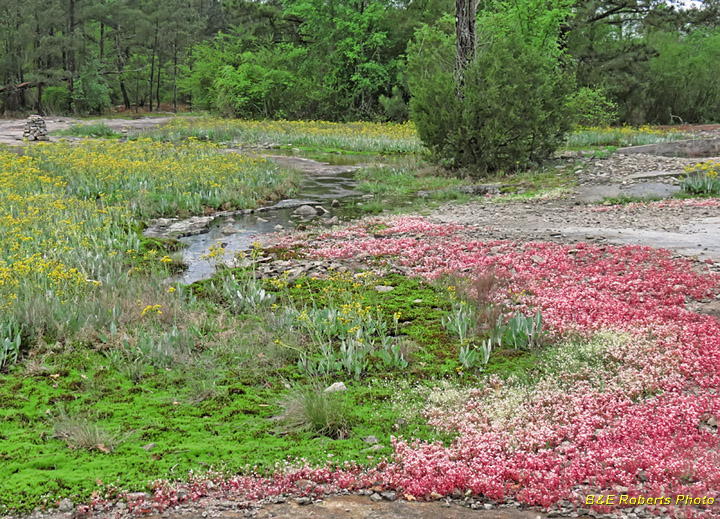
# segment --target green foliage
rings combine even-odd
[[[87,114],[101,114],[111,105],[110,96],[110,89],[105,83],[103,79],[95,69],[91,69],[79,77],[75,83],[72,98],[72,104],[76,113]]]
[[[63,114],[68,112],[70,104],[70,94],[68,90],[65,86],[49,86],[43,90],[42,100],[42,104],[46,111],[51,114]]]
[[[447,62],[451,52],[446,49],[443,60],[438,60],[423,50],[424,40],[416,40],[415,47],[417,51],[409,66],[412,74],[411,84],[411,112],[421,138],[439,159],[453,168],[469,167],[483,172],[501,170],[517,170],[539,162],[550,156],[560,144],[570,122],[565,101],[571,82],[571,76],[563,70],[556,57],[547,51],[525,43],[518,33],[487,35],[478,48],[476,57],[465,72],[463,84],[458,88],[450,67],[438,71],[439,63]],[[436,41],[444,38],[434,34]]]
[[[397,86],[393,86],[391,96],[380,95],[379,102],[382,107],[386,119],[390,121],[401,122],[408,120],[409,116],[409,107],[404,98],[401,88]]]
[[[711,122],[720,120],[720,87],[717,78],[720,73],[720,30],[710,31],[696,30],[685,37],[674,33],[662,33],[654,36],[649,40],[656,45],[657,55],[650,60],[649,65],[650,81],[648,95],[651,101],[648,105],[646,119],[662,123],[697,122]]]
[[[500,337],[504,345],[511,346],[515,349],[533,349],[539,347],[542,343],[544,333],[541,312],[538,310],[534,316],[526,316],[520,312],[516,312],[506,325],[500,325],[496,335]]]
[[[579,127],[601,127],[608,126],[616,120],[617,114],[617,108],[616,104],[608,99],[601,91],[587,87],[583,87],[568,97],[567,106],[574,126]]]
[[[240,314],[250,312],[262,307],[267,307],[273,304],[276,299],[275,295],[266,291],[263,287],[262,282],[248,275],[240,275],[220,273],[219,279],[214,280],[211,284],[211,290],[219,300],[225,305],[234,313]]]
[[[11,366],[17,362],[20,351],[21,343],[21,332],[19,324],[15,321],[11,319],[0,323],[0,370]]]
[[[461,343],[465,343],[468,339],[469,335],[473,328],[475,315],[474,309],[469,305],[463,301],[454,301],[452,307],[452,311],[446,316],[442,318],[442,326],[450,333],[458,337]]]

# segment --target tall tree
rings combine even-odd
[[[456,0],[456,12],[455,16],[456,32],[456,60],[455,71],[457,86],[457,97],[462,100],[462,87],[464,83],[464,77],[465,71],[469,65],[474,60],[477,41],[476,21],[477,9],[477,0]]]

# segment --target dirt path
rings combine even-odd
[[[520,510],[515,508],[475,510],[458,504],[443,501],[437,502],[411,503],[404,501],[389,501],[371,502],[369,497],[352,495],[332,497],[309,505],[301,505],[294,501],[281,504],[269,505],[257,511],[243,511],[223,510],[209,511],[204,515],[197,511],[188,511],[187,515],[177,516],[190,519],[200,519],[206,517],[215,517],[225,519],[238,519],[248,517],[254,517],[258,519],[269,519],[273,518],[284,519],[542,519],[546,515],[530,510]],[[169,516],[165,514],[150,519],[158,519]]]
[[[152,116],[135,119],[104,118],[96,119],[79,119],[68,117],[53,117],[49,116],[45,119],[48,132],[67,129],[71,126],[78,123],[87,124],[103,124],[112,129],[118,131],[125,129],[130,130],[141,130],[164,124],[171,120],[175,117],[171,115],[169,116]],[[25,119],[0,119],[0,144],[13,145],[19,145],[23,143],[22,137],[25,121]],[[60,137],[49,136],[49,142],[56,141]]]

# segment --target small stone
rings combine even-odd
[[[375,502],[379,502],[383,500],[382,496],[381,495],[377,493],[373,493],[370,497],[371,501]]]
[[[303,205],[294,210],[294,214],[302,216],[313,216],[318,214],[316,209],[309,205]]]
[[[58,510],[61,512],[69,512],[73,510],[74,508],[74,502],[67,498],[64,499],[59,502]]]
[[[309,487],[314,487],[315,485],[312,481],[306,479],[302,479],[295,481],[295,483],[294,483],[296,487],[302,490],[306,489]]]
[[[374,198],[374,195],[370,194],[366,194],[361,197],[362,199],[369,200]]]
[[[285,228],[281,225],[279,224],[274,227],[274,229],[277,231],[281,231]]]
[[[486,503],[482,505],[485,510],[492,510],[494,508],[492,504],[488,503]]]
[[[372,435],[365,437],[363,441],[366,443],[371,445],[379,443],[379,441],[377,437],[373,435]]]
[[[331,203],[331,207],[335,208],[339,208],[340,207],[340,203],[337,199],[333,199]]]
[[[385,285],[378,285],[374,287],[377,292],[380,293],[386,293],[391,291],[395,288],[394,287]]]
[[[267,223],[268,221],[268,220],[261,217],[257,217],[256,221],[258,222],[256,223]]]
[[[141,447],[147,451],[149,451],[157,446],[156,445],[155,443],[149,443]]]
[[[377,443],[363,450],[362,452],[375,452],[384,449],[384,446],[381,444]]]
[[[325,393],[329,393],[346,391],[348,389],[347,388],[343,382],[336,382],[331,385],[324,390]]]
[[[428,497],[433,500],[437,500],[442,498],[443,496],[443,495],[433,491],[433,492],[430,493]]]
[[[397,496],[396,492],[392,491],[385,491],[387,492],[382,492],[380,495],[386,500],[391,502],[396,500]]]
[[[415,303],[420,303],[424,300],[420,299],[416,299],[412,301]]]

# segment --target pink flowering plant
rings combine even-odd
[[[432,280],[453,272],[475,277],[491,270],[510,279],[509,291],[524,286],[520,307],[539,310],[559,342],[555,359],[575,353],[575,362],[557,363],[554,370],[540,368],[533,384],[511,379],[489,378],[474,388],[466,388],[464,397],[451,407],[428,404],[425,415],[432,426],[458,434],[452,444],[395,439],[394,461],[384,469],[383,481],[413,496],[446,495],[460,490],[498,500],[511,497],[525,503],[547,507],[566,499],[581,506],[587,494],[685,495],[718,497],[720,486],[720,438],[717,433],[717,419],[720,415],[720,325],[718,318],[689,311],[687,302],[709,300],[718,293],[719,277],[685,260],[672,259],[670,252],[632,246],[565,245],[481,240],[482,229],[436,224],[422,218],[402,217],[384,223],[380,229],[377,221],[364,222],[320,236],[305,244],[309,254],[327,258],[380,258],[384,263],[402,266],[408,273]],[[588,362],[577,362],[577,349],[583,349]],[[296,237],[283,240],[286,245],[304,244]],[[706,203],[710,201],[683,201],[674,203]]]

